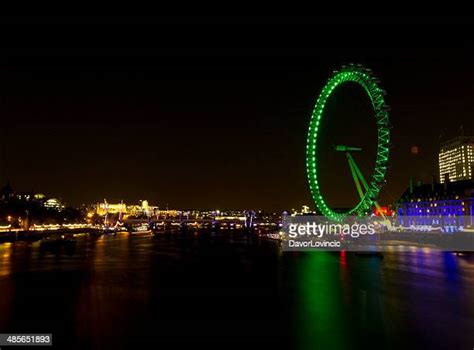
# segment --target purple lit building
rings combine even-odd
[[[443,184],[438,183],[434,181],[430,184],[419,184],[415,187],[411,182],[409,187],[403,194],[397,204],[397,212],[400,218],[407,217],[415,221],[419,225],[454,225],[466,227],[474,226],[473,214],[474,214],[474,180],[466,180],[451,182],[447,176]]]

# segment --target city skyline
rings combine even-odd
[[[412,177],[428,182],[438,171],[437,158],[440,141],[457,136],[462,125],[466,134],[472,134],[472,107],[467,107],[473,92],[473,45],[466,29],[468,21],[444,19],[430,20],[419,18],[390,20],[381,18],[373,21],[384,24],[384,31],[374,33],[369,42],[350,37],[343,38],[323,28],[329,23],[359,32],[368,26],[357,19],[275,20],[247,19],[203,23],[198,20],[131,21],[125,36],[122,28],[110,35],[115,23],[95,20],[65,22],[63,32],[57,33],[53,30],[60,20],[1,23],[5,30],[13,33],[1,55],[3,132],[2,185],[9,178],[16,189],[34,189],[59,197],[76,206],[103,198],[133,202],[143,199],[177,208],[214,208],[279,210],[313,204],[305,180],[304,150],[308,123],[316,97],[329,74],[343,63],[363,63],[379,76],[391,109],[393,129],[392,166],[388,169],[386,186],[381,193],[381,202],[390,203],[401,195]],[[340,92],[328,106],[327,141],[340,136],[358,143],[370,140],[371,119],[364,96],[348,87]],[[327,166],[327,172],[351,186],[347,164]],[[349,195],[330,194],[336,206],[352,201],[356,193]],[[327,188],[335,187],[331,176],[327,176]],[[372,43],[378,39],[388,44],[382,47]],[[40,37],[47,42],[38,46],[34,39]],[[152,41],[153,36],[160,33],[160,41]],[[226,37],[227,45],[217,49]]]

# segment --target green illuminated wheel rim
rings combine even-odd
[[[359,65],[351,65],[347,66],[343,66],[341,70],[335,72],[323,88],[316,102],[312,115],[310,123],[307,142],[306,164],[309,184],[313,199],[321,214],[332,220],[341,221],[348,215],[354,215],[361,216],[367,214],[374,205],[376,199],[384,182],[389,154],[389,142],[390,138],[389,123],[389,109],[384,100],[385,91],[380,88],[377,80],[373,75],[371,71]],[[368,185],[368,189],[356,206],[344,213],[340,213],[336,212],[329,207],[321,193],[318,178],[318,151],[317,142],[318,136],[321,131],[319,127],[324,112],[324,108],[327,101],[332,92],[339,86],[347,82],[354,82],[360,85],[365,91],[369,97],[376,118],[377,130],[377,152],[375,164],[375,168],[371,176]]]

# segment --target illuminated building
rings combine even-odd
[[[147,200],[142,200],[139,205],[129,205],[122,202],[122,203],[113,204],[106,201],[96,204],[95,209],[95,213],[101,216],[108,214],[116,214],[121,213],[125,215],[137,216],[144,215],[148,216],[153,215],[159,213],[166,214],[170,212],[174,213],[176,211],[159,211],[157,206],[150,206]]]
[[[113,204],[105,202],[101,203],[97,203],[96,208],[96,214],[103,216],[107,213],[112,214],[119,213],[121,212],[125,214],[128,213],[127,209],[127,205],[123,203]]]
[[[44,203],[43,206],[46,208],[59,211],[63,210],[65,206],[59,200],[55,198],[49,198],[51,199],[47,199]]]
[[[41,193],[27,192],[18,192],[13,189],[9,182],[0,190],[0,201],[7,202],[7,203],[11,202],[22,203],[33,202],[38,203],[45,208],[60,211],[65,208],[64,204],[57,198],[51,198]]]
[[[399,216],[403,216],[421,218],[426,218],[426,222],[422,223],[429,225],[437,223],[438,218],[445,220],[448,218],[452,218],[456,219],[458,224],[465,226],[474,225],[474,180],[464,180],[453,182],[448,181],[442,184],[438,183],[434,181],[430,184],[420,184],[416,186],[411,185],[403,194],[397,204],[397,212]]]
[[[465,137],[467,136],[461,136],[445,142],[441,144],[439,155],[439,172],[440,180],[443,184],[447,179],[452,182],[456,181],[472,179],[474,175],[474,136]]]

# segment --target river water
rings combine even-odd
[[[74,243],[58,244],[43,241],[6,243],[0,244],[0,333],[53,333],[53,348],[70,349],[174,348],[203,346],[214,348],[242,347],[310,349],[406,348],[453,349],[472,349],[474,345],[474,257],[419,249],[408,252],[385,252],[383,257],[354,255],[350,253],[302,252],[295,253],[281,252],[278,242],[227,234],[214,236],[202,234],[147,236],[119,235],[96,238],[80,237]]]

